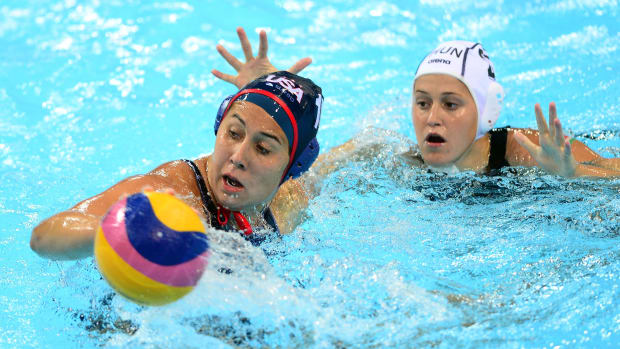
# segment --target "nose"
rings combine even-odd
[[[439,103],[433,103],[430,108],[428,112],[427,125],[430,126],[437,126],[441,125],[442,121],[442,112],[441,107]]]
[[[247,168],[247,155],[248,151],[247,146],[248,148],[247,142],[243,142],[236,144],[230,158],[230,162],[237,168],[242,170]]]

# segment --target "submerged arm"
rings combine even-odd
[[[591,165],[620,173],[620,158],[608,158],[600,157],[591,161],[590,162],[590,166]]]

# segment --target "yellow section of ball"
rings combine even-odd
[[[192,209],[192,208],[179,199],[172,195],[159,192],[147,192],[143,194],[149,198],[152,207],[157,218],[164,224],[173,230],[182,231],[192,231],[206,233],[204,226],[199,217]]]
[[[108,282],[118,293],[135,302],[144,305],[164,305],[177,300],[191,291],[194,287],[176,287],[163,284],[148,277],[136,270],[128,264],[112,249],[104,235],[101,227],[99,227],[96,234],[94,254],[99,270]]]

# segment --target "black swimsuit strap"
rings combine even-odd
[[[488,171],[494,170],[498,170],[504,167],[510,166],[506,159],[507,138],[509,126],[505,127],[493,129],[489,131],[490,143],[489,157],[488,166]]]
[[[191,160],[183,159],[190,167],[193,170],[200,193],[202,202],[203,209],[207,217],[209,217],[211,221],[211,226],[219,226],[216,215],[217,215],[217,208],[209,196],[207,187],[205,181],[198,168],[196,164]]]

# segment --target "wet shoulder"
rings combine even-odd
[[[150,175],[159,177],[171,184],[172,188],[180,194],[187,194],[191,193],[195,196],[199,195],[199,191],[196,182],[196,177],[192,169],[185,159],[179,159],[162,164],[147,174]],[[204,171],[207,156],[192,160],[202,172]],[[202,173],[204,177],[206,173]]]

